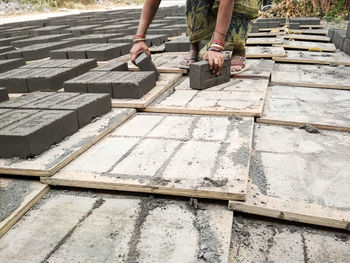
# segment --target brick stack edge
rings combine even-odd
[[[328,34],[331,40],[331,42],[333,42],[338,49],[344,52],[348,55],[350,55],[350,23],[349,21],[347,28],[347,30],[335,29],[329,29]]]

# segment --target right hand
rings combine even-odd
[[[149,56],[147,57],[151,58],[151,54],[145,42],[138,42],[134,44],[130,51],[131,59],[132,62],[134,63],[135,60],[140,53],[145,52]]]

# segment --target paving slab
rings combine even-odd
[[[338,65],[343,65],[350,66],[350,56],[349,56],[342,52],[338,52],[338,51],[333,53],[321,52],[299,51],[286,51],[286,56],[284,57],[274,57],[273,60],[279,62],[301,63],[312,64]]]
[[[31,159],[26,159],[0,158],[0,174],[31,176],[51,176],[102,138],[135,113],[135,109],[112,109],[112,111],[104,115],[100,118],[82,128],[74,134],[42,153],[42,154]],[[10,111],[7,109],[0,109],[0,114],[3,112]]]
[[[335,231],[330,229],[309,227],[301,224],[290,224],[275,220],[275,221],[261,218],[235,214],[233,226],[231,247],[229,263],[242,262],[292,262],[296,263],[313,262],[327,263],[328,262],[347,262],[350,255],[350,247],[349,234],[345,232]]]
[[[52,177],[42,179],[43,182],[54,185],[76,186],[81,187],[153,193],[230,200],[244,199],[250,154],[253,118],[245,118],[156,114],[140,114],[136,115],[119,128]]]
[[[300,126],[309,123],[318,128],[342,131],[350,131],[350,121],[348,111],[350,100],[348,99],[350,95],[347,90],[341,90],[317,88],[291,87],[293,86],[277,86],[270,86],[267,96],[262,117],[257,120],[258,122],[270,124],[280,124],[294,126]]]
[[[350,141],[349,133],[319,130],[307,126],[303,129],[271,125],[259,124],[255,126],[252,158],[250,168],[247,198],[245,202],[231,202],[229,207],[234,210],[294,221],[350,230],[350,208],[347,201],[349,197],[348,190],[349,163],[346,157],[349,151],[347,146]]]
[[[91,194],[87,193],[55,190],[51,192],[28,212],[25,218],[21,219],[1,240],[0,247],[0,255],[2,259],[13,263],[27,261],[34,262],[64,262],[68,260],[72,262],[88,261],[101,262],[183,262],[218,262],[227,263],[229,251],[233,214],[223,204],[199,203],[202,209],[192,208],[187,201],[149,197],[127,196],[96,193]],[[62,221],[60,227],[56,227],[58,221]]]
[[[160,97],[144,109],[144,111],[155,112],[181,113],[192,114],[224,115],[255,116],[261,116],[263,108],[266,93],[268,86],[268,79],[232,79],[228,82],[205,90],[194,90],[190,88],[190,82],[188,77],[185,77]]]
[[[0,238],[22,217],[25,213],[49,191],[49,186],[46,185],[34,180],[15,179],[9,178],[0,178],[0,196],[1,200],[0,207]]]

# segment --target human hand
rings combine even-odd
[[[203,59],[209,61],[210,70],[212,70],[216,75],[220,75],[222,70],[222,68],[224,61],[224,55],[220,52],[214,51],[210,51],[210,50],[204,55]]]
[[[141,41],[134,44],[130,51],[131,59],[132,63],[133,61],[133,64],[139,54],[145,51],[149,58],[151,58],[151,54],[145,42]]]

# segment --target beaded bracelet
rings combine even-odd
[[[143,34],[135,34],[133,37],[133,43],[144,42],[146,41],[146,36]]]
[[[224,51],[216,48],[214,48],[210,47],[208,50],[208,51],[212,51],[221,53]]]

